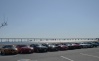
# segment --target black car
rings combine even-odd
[[[42,45],[47,47],[48,49],[48,51],[58,51],[58,46],[54,44],[42,44]]]
[[[86,42],[92,45],[93,47],[97,47],[99,45],[97,43],[91,42]]]
[[[30,46],[34,48],[34,52],[47,52],[48,48],[47,47],[42,45],[43,44],[31,44]]]
[[[67,46],[69,50],[70,50],[74,49],[74,45],[73,47],[72,43],[62,43]]]
[[[99,46],[99,42],[91,42],[97,45],[98,46]]]

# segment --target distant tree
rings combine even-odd
[[[0,26],[0,28],[6,26],[7,26],[7,22],[3,22]]]

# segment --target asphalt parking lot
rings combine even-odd
[[[0,61],[99,61],[99,47],[95,48],[91,48],[85,49],[80,49],[70,50],[62,51],[52,52],[40,53],[26,54],[20,54],[14,55],[0,56]]]

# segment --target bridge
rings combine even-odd
[[[27,42],[32,43],[30,42],[35,43],[55,43],[68,42],[82,42],[95,41],[99,41],[99,38],[0,38],[0,42],[17,42],[15,43],[20,42]]]

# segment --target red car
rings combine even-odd
[[[59,50],[67,50],[68,48],[68,46],[60,44],[58,46]]]
[[[18,53],[33,53],[34,51],[35,50],[31,47],[27,45],[18,45],[16,46],[18,50]]]
[[[72,45],[74,48],[75,49],[80,49],[81,47],[82,46],[78,43],[72,43]]]

